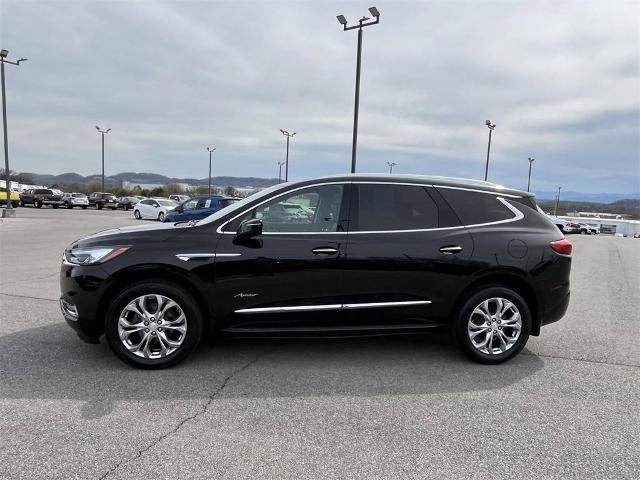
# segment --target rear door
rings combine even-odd
[[[473,249],[473,240],[443,199],[429,186],[417,184],[361,183],[355,185],[352,201],[352,218],[345,264],[345,310],[348,314],[347,323],[354,325],[384,325],[391,328],[412,329],[429,328],[449,313],[460,276],[466,275]]]
[[[245,212],[226,225],[216,248],[216,283],[215,294],[219,308],[217,315],[224,318],[225,329],[249,331],[292,332],[320,331],[343,324],[342,312],[343,276],[342,265],[347,237],[349,183],[329,183],[299,188],[279,195]],[[247,240],[239,240],[235,233],[241,222],[248,219],[261,219],[263,226],[263,234]],[[292,204],[300,205],[305,213],[291,212],[285,207]]]

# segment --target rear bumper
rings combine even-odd
[[[547,325],[558,321],[566,314],[570,301],[570,292],[568,292],[563,296],[554,304],[544,311],[540,312],[540,326]]]

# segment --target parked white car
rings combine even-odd
[[[169,195],[169,199],[174,201],[178,203],[181,203],[185,201],[190,199],[190,197],[186,195],[172,194],[174,195]]]
[[[142,200],[135,205],[134,210],[134,215],[136,219],[155,219],[164,222],[167,213],[175,209],[178,205],[175,201],[164,198],[151,198],[149,199]]]
[[[89,204],[87,195],[82,193],[74,192],[72,193],[62,193],[62,206],[68,208],[66,209],[71,209],[75,207],[80,207],[85,210]]]

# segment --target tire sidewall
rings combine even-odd
[[[530,335],[532,323],[532,318],[530,310],[526,302],[520,294],[506,287],[496,286],[488,286],[473,292],[459,310],[454,327],[454,334],[457,341],[465,354],[474,360],[481,363],[492,364],[500,363],[515,357],[523,349],[527,342]],[[506,298],[513,303],[519,310],[522,320],[522,329],[518,340],[515,345],[505,352],[498,354],[491,355],[485,354],[477,350],[473,345],[467,333],[468,323],[472,310],[484,300],[495,297]]]
[[[180,287],[167,282],[153,281],[135,283],[124,290],[111,302],[105,318],[105,336],[110,347],[117,357],[129,364],[139,368],[150,369],[158,369],[170,367],[180,362],[196,348],[200,341],[203,329],[202,316],[197,303],[190,294]],[[176,301],[187,317],[187,331],[185,339],[179,349],[167,357],[160,359],[147,359],[139,357],[129,352],[119,339],[118,330],[118,324],[119,314],[130,301],[142,295],[158,293]]]

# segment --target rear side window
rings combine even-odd
[[[383,231],[428,229],[438,227],[438,207],[424,187],[418,186],[383,184],[360,184],[358,196],[358,223],[356,231]]]
[[[34,191],[36,192],[34,193],[39,194],[52,194],[54,193],[50,190],[46,189],[38,189]]]
[[[464,190],[445,188],[438,188],[438,190],[454,210],[459,217],[463,225],[474,225],[506,220],[514,218],[514,214],[508,207],[498,200],[498,195],[491,193],[483,193]]]

